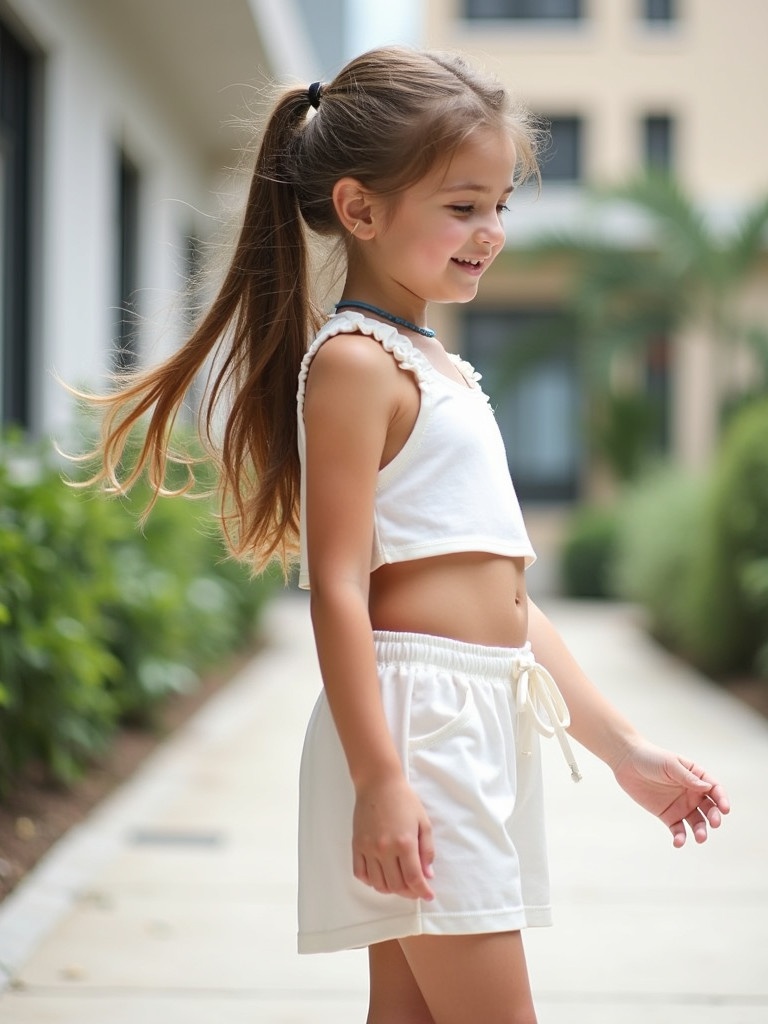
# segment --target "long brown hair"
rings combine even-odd
[[[171,431],[190,387],[210,359],[215,369],[210,373],[199,417],[201,435],[218,468],[223,527],[230,550],[260,569],[275,557],[285,565],[297,549],[300,469],[297,452],[295,399],[298,373],[308,342],[323,318],[310,295],[306,227],[321,235],[342,237],[332,200],[333,185],[342,177],[356,177],[369,191],[393,197],[426,174],[438,161],[445,160],[478,128],[491,126],[509,131],[517,150],[520,178],[536,172],[534,127],[524,111],[513,108],[501,85],[469,68],[459,57],[388,47],[371,51],[350,62],[320,93],[318,109],[312,117],[308,88],[291,89],[280,98],[266,125],[253,172],[242,226],[232,259],[215,300],[188,342],[162,364],[121,379],[114,393],[88,398],[103,410],[99,472],[89,481],[125,493],[146,470],[154,497],[164,493]],[[123,470],[124,449],[134,427],[148,415],[146,433],[133,465]],[[226,396],[228,405],[221,438],[216,439],[217,410]],[[191,490],[195,478],[191,458],[188,485],[173,493]],[[352,259],[354,240],[347,244]]]

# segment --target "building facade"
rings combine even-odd
[[[671,172],[700,209],[709,227],[726,235],[743,211],[768,193],[768,143],[762,103],[768,89],[764,42],[768,35],[768,6],[758,0],[738,0],[728,5],[687,0],[425,0],[425,45],[464,52],[501,78],[510,91],[551,124],[551,142],[543,163],[543,189],[538,199],[530,192],[513,197],[506,250],[482,282],[480,295],[470,308],[442,311],[441,332],[492,375],[502,352],[532,322],[543,326],[560,308],[569,277],[567,265],[532,268],[518,258],[520,249],[545,232],[571,233],[594,227],[595,211],[586,194],[589,187],[626,181],[647,165]],[[584,440],[584,390],[577,363],[565,340],[561,352],[549,352],[537,365],[527,365],[513,384],[500,382],[497,412],[504,428],[512,466],[524,502],[554,506],[593,496],[598,482]],[[703,465],[711,455],[718,431],[717,400],[722,362],[704,328],[692,326],[677,337],[667,338],[641,370],[646,388],[657,391],[666,407],[665,445],[667,452],[693,468]],[[764,261],[742,296],[745,312],[768,324],[768,264]],[[604,228],[628,247],[644,245],[640,225],[618,216]],[[751,363],[744,356],[742,374],[749,378]]]
[[[235,120],[259,115],[271,98],[272,79],[305,79],[317,66],[301,14],[291,0],[228,0],[224,3],[197,0],[0,0],[0,420],[40,435],[58,431],[72,419],[72,402],[57,377],[72,385],[98,385],[114,369],[159,358],[177,344],[190,325],[184,294],[202,247],[221,236],[230,194],[236,208],[241,180],[235,168],[253,133]]]
[[[43,435],[56,432],[72,418],[72,402],[59,381],[99,386],[115,368],[161,358],[190,328],[183,292],[207,242],[220,238],[228,204],[238,209],[242,179],[233,170],[252,132],[233,120],[267,109],[273,80],[307,82],[331,73],[349,42],[351,0],[338,0],[322,9],[303,0],[161,0],[0,0],[0,421]],[[601,479],[584,437],[585,389],[574,347],[567,342],[505,378],[503,355],[532,324],[543,328],[560,309],[572,274],[567,265],[529,267],[520,254],[542,231],[572,231],[593,224],[588,187],[625,180],[645,164],[671,169],[711,223],[724,231],[768,188],[768,145],[761,103],[768,86],[768,64],[761,53],[768,26],[768,6],[760,0],[735,0],[727,5],[697,0],[423,0],[423,42],[430,47],[461,50],[499,76],[513,93],[551,124],[552,143],[545,155],[541,196],[528,189],[513,197],[506,249],[483,281],[478,299],[468,307],[434,307],[431,318],[448,345],[467,354],[482,369],[504,431],[514,476],[534,530],[552,514],[594,495]],[[629,370],[666,405],[665,450],[692,467],[706,462],[717,436],[718,353],[700,326],[666,339],[649,363]],[[765,260],[742,297],[745,309],[768,321],[768,267]],[[642,244],[637,225],[618,216],[607,227],[628,246]]]

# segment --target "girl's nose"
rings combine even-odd
[[[505,231],[498,214],[494,213],[483,222],[478,228],[476,236],[479,241],[494,248],[503,245],[506,236]]]

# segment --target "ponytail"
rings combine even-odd
[[[146,471],[153,495],[143,514],[146,518],[160,494],[188,493],[194,485],[194,458],[180,457],[189,472],[186,485],[171,492],[165,485],[168,462],[179,460],[169,451],[170,433],[189,389],[209,358],[214,361],[198,419],[201,437],[218,470],[222,525],[230,552],[252,562],[257,572],[275,557],[285,566],[298,547],[300,471],[297,452],[296,399],[297,378],[310,333],[318,329],[320,318],[309,297],[307,248],[297,200],[285,163],[292,141],[305,121],[309,106],[307,90],[292,90],[281,99],[267,124],[250,186],[244,220],[230,266],[210,310],[184,346],[158,366],[122,378],[119,390],[104,396],[81,396],[104,410],[100,444],[87,458],[99,454],[102,467],[87,483],[99,483],[111,492],[126,493]],[[148,427],[136,460],[123,476],[118,471],[133,427],[148,413]],[[221,439],[215,437],[215,416],[225,395],[230,402]]]

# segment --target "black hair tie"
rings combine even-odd
[[[309,101],[312,107],[317,110],[319,106],[323,90],[323,86],[321,82],[313,82],[308,88],[308,93]]]

